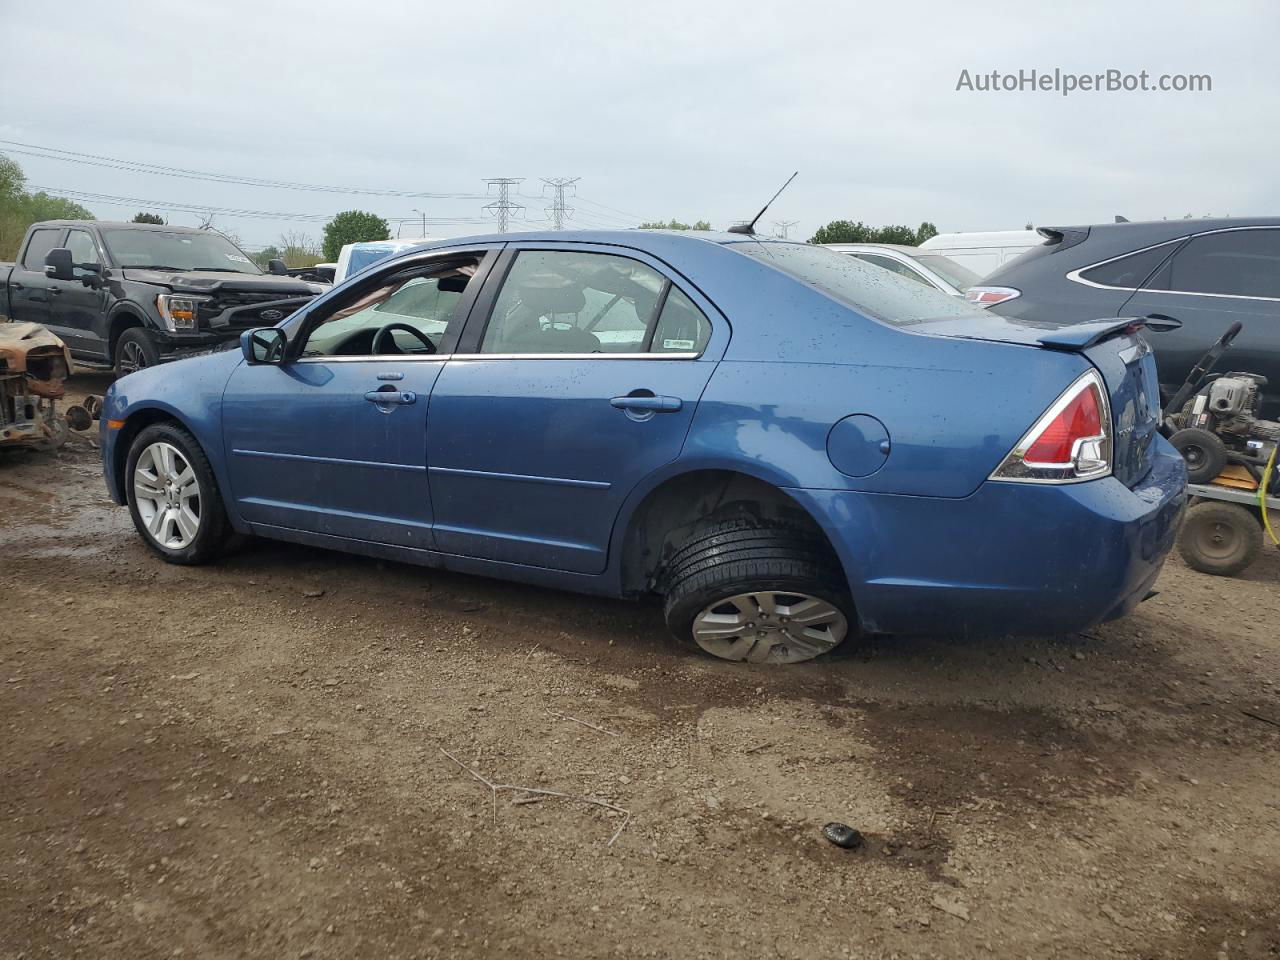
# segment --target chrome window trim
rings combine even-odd
[[[1185,296],[1209,297],[1266,302],[1280,302],[1280,297],[1273,297],[1177,290],[1157,290],[1141,286],[1131,287],[1121,287],[1099,283],[1085,279],[1080,275],[1085,271],[1170,244],[1186,242],[1200,237],[1218,234],[1258,230],[1280,230],[1280,224],[1222,228],[1194,233],[1130,251],[1123,254],[1067,272],[1066,279],[1092,288],[1130,292],[1146,292]]]
[[[578,360],[597,360],[608,359],[631,360],[696,360],[701,354],[694,352],[659,352],[619,353],[599,352],[593,353],[485,353],[452,354],[451,360],[520,360],[524,359],[547,360],[563,359]]]
[[[702,355],[694,352],[617,353],[558,353],[546,354],[524,353],[501,354],[495,353],[417,354],[313,356],[296,358],[293,363],[323,363],[368,362],[392,363],[399,362],[442,362],[452,360],[603,360],[613,359],[624,360],[696,360]]]

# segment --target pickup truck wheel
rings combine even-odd
[[[232,538],[232,532],[211,467],[196,439],[183,428],[171,423],[157,423],[142,430],[132,443],[127,460],[125,489],[129,508],[136,529],[149,548],[169,563],[184,565],[204,564],[222,554]]]
[[[117,341],[113,358],[116,377],[122,377],[137,370],[156,365],[159,361],[158,350],[142,328],[133,327],[124,331]]]
[[[839,564],[826,543],[799,529],[740,520],[705,527],[673,554],[664,577],[666,622],[679,640],[690,641],[709,654],[728,660],[775,664],[798,663],[825,654],[844,641],[857,622],[851,597],[843,583]]]

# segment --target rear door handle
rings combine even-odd
[[[59,296],[62,291],[59,287],[53,286],[48,286],[46,289],[51,296]]]
[[[678,397],[646,395],[648,396],[625,396],[615,397],[610,400],[612,406],[619,409],[663,413],[680,411],[682,407],[682,400]]]
[[[417,394],[411,391],[374,390],[364,393],[364,399],[371,402],[382,405],[400,404],[404,405],[416,403]]]

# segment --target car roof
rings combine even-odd
[[[1044,226],[1037,229],[1042,236],[1047,233],[1088,231],[1091,238],[1112,240],[1131,239],[1140,242],[1151,242],[1209,231],[1254,226],[1267,226],[1280,227],[1280,216],[1251,217],[1183,218],[1168,220],[1133,221],[1063,226]]]
[[[43,228],[52,227],[79,227],[90,226],[114,228],[121,228],[176,233],[190,233],[194,234],[209,233],[220,235],[217,231],[203,230],[199,228],[173,225],[151,224],[118,221],[80,220],[59,219],[38,222],[32,226]]]
[[[489,234],[450,238],[422,244],[423,248],[459,246],[457,245],[522,242],[570,242],[621,245],[643,250],[669,249],[674,245],[713,243],[721,245],[750,242],[765,243],[799,243],[769,237],[712,231],[646,230],[551,230]]]

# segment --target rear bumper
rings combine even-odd
[[[1113,477],[1079,484],[1051,485],[986,482],[970,497],[958,499],[893,496],[824,490],[790,490],[824,526],[844,564],[863,627],[868,631],[909,634],[1021,634],[1073,632],[1128,613],[1147,596],[1174,542],[1185,505],[1185,463],[1163,438],[1157,438],[1152,470],[1132,491]]]

